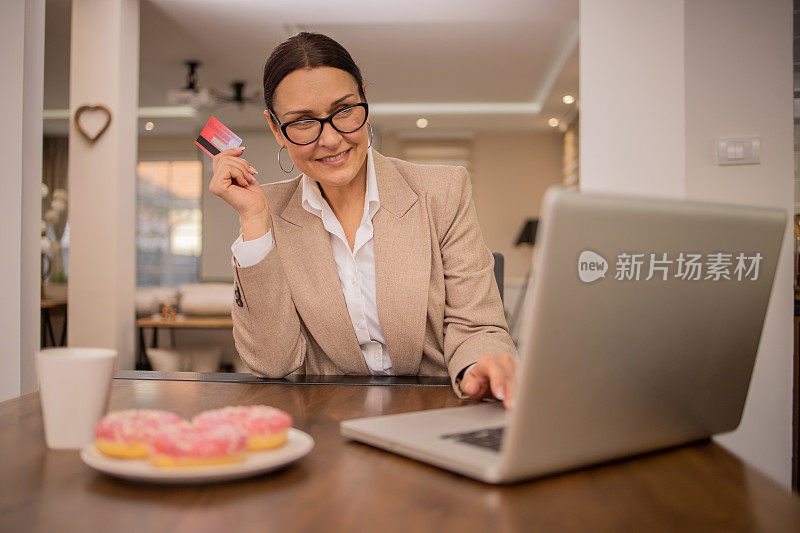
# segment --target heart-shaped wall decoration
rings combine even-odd
[[[112,114],[110,109],[106,106],[102,104],[96,104],[94,105],[83,105],[78,108],[75,113],[74,120],[77,131],[81,134],[91,143],[95,143],[108,128],[112,119]],[[81,116],[87,112],[91,113],[98,112],[105,115],[105,121],[103,124],[93,135],[87,132],[81,122]]]

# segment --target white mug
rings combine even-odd
[[[44,425],[46,445],[52,449],[80,449],[93,440],[95,426],[106,410],[118,352],[114,349],[96,348],[49,348],[36,353],[36,363]]]

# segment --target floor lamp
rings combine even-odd
[[[515,247],[528,246],[532,248],[535,243],[536,232],[538,225],[538,218],[527,218],[524,222],[515,242]],[[532,270],[532,262],[531,262],[520,294],[517,299],[512,317],[512,323],[510,329],[512,339],[516,342],[517,338],[517,334],[516,330],[518,326],[520,312],[523,306]]]

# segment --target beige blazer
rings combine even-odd
[[[464,167],[415,164],[383,156],[373,151],[380,206],[373,219],[377,310],[392,364],[397,375],[450,376],[455,392],[460,395],[455,380],[460,371],[486,353],[506,353],[516,357],[493,272],[493,256],[484,244],[473,204],[469,174]],[[370,375],[362,353],[344,300],[328,234],[319,218],[303,209],[300,177],[264,186],[269,205],[275,247],[260,263],[242,268],[232,259],[239,298],[232,310],[233,334],[238,354],[256,375],[275,378],[297,372],[312,375],[343,374]]]

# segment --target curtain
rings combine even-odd
[[[43,154],[42,181],[48,188],[49,192],[47,196],[42,198],[42,213],[44,214],[50,206],[53,198],[53,192],[58,189],[62,189],[67,190],[68,142],[68,137],[44,137],[43,142]],[[54,225],[55,232],[58,239],[62,237],[66,221],[65,215],[58,223]]]
[[[66,268],[64,252],[61,247],[61,242],[67,223],[67,214],[66,205],[67,199],[68,137],[50,137],[44,136],[43,141],[42,183],[47,187],[48,193],[42,197],[42,219],[47,222],[45,233],[50,242],[49,249],[43,262],[43,268],[47,274],[44,278],[52,282],[64,283],[66,279]],[[62,209],[55,209],[60,204]]]

